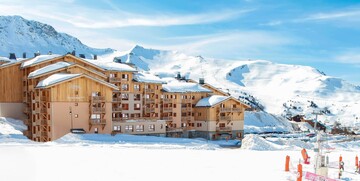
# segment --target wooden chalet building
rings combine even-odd
[[[29,129],[23,133],[32,140],[42,142],[55,140],[71,132],[78,132],[108,134],[135,134],[183,137],[201,137],[209,139],[232,138],[243,138],[244,111],[248,106],[210,85],[202,81],[200,85],[194,81],[182,81],[175,79],[165,81],[156,76],[139,71],[127,64],[111,62],[104,62],[77,57],[71,54],[61,55],[39,55],[33,58],[14,61],[3,59],[0,64],[0,116],[22,119]]]

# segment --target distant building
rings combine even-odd
[[[111,62],[107,63],[77,57],[71,54],[61,55],[52,54],[50,55],[39,55],[33,58],[17,61],[0,63],[0,112],[0,116],[22,119],[29,129],[23,133],[28,137],[35,141],[45,142],[57,139],[70,132],[82,130],[87,133],[112,134],[133,134],[184,137],[202,137],[208,139],[234,138],[243,139],[244,111],[248,106],[223,92],[205,83],[188,82],[174,79],[166,82],[156,76],[138,71],[128,64]]]

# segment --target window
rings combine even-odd
[[[118,126],[113,126],[113,130],[116,131],[121,131],[121,126],[116,125]]]
[[[188,125],[185,123],[181,123],[181,127],[186,127]]]
[[[144,125],[136,125],[136,132],[144,132]]]
[[[134,84],[134,90],[136,91],[140,91],[140,85],[136,84]]]
[[[126,91],[130,90],[129,89],[129,88],[128,84],[121,84],[121,90]]]
[[[202,123],[197,123],[197,127],[202,127]]]
[[[128,74],[122,74],[122,79],[124,80],[128,80]]]
[[[139,94],[134,94],[134,100],[136,101],[140,101],[141,99],[141,95]]]
[[[129,118],[129,114],[125,113],[123,113],[122,116],[122,118]]]
[[[125,127],[125,131],[128,132],[133,132],[133,126],[131,125],[126,125]]]
[[[199,111],[198,116],[201,116],[201,113]]]
[[[115,76],[115,74],[111,73],[109,75],[110,78],[114,78]]]
[[[129,110],[129,104],[121,104],[122,106],[122,110]]]
[[[121,94],[122,101],[123,100],[129,100],[129,94]]]
[[[176,104],[174,104],[173,107],[176,108]]]
[[[138,104],[134,104],[134,110],[140,110],[140,104],[136,103]]]
[[[235,105],[234,103],[232,108],[236,108],[236,103]]]
[[[77,89],[75,92],[75,96],[79,96],[79,91]]]
[[[96,135],[98,132],[98,128],[94,128],[94,131]]]
[[[174,117],[176,117],[176,113],[174,113]]]
[[[78,103],[75,103],[75,106],[78,106]]]
[[[161,124],[160,127],[160,129],[163,129],[163,124]]]
[[[219,127],[223,128],[224,126],[225,128],[225,123],[219,123]]]
[[[155,125],[154,124],[150,124],[149,127],[149,131],[155,131]]]

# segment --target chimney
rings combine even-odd
[[[74,56],[75,56],[76,52],[74,49],[71,54]]]
[[[23,52],[23,58],[26,59],[26,52]]]
[[[52,55],[52,51],[50,51],[49,50],[48,55]]]
[[[40,54],[39,50],[38,52],[34,53],[34,57],[41,55]]]
[[[85,54],[79,54],[79,57],[85,59]]]
[[[9,55],[9,59],[16,60],[16,56],[15,53],[10,53]]]
[[[94,54],[94,60],[97,60],[97,56],[98,55]]]
[[[199,84],[205,84],[205,82],[204,78],[199,78]]]

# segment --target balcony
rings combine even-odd
[[[171,107],[164,107],[163,110],[163,112],[172,112],[173,110],[173,108]]]
[[[147,98],[145,98],[144,101],[145,104],[154,104],[155,103],[155,99]]]
[[[121,82],[122,79],[118,77],[110,77],[109,80],[110,83],[116,83]]]
[[[165,116],[160,119],[165,120],[167,120],[165,121],[171,120],[174,118],[171,116]]]
[[[105,102],[105,97],[103,96],[90,96],[90,99],[91,101],[96,103],[97,102]]]
[[[222,112],[231,112],[232,110],[232,108],[220,108],[219,111]]]
[[[91,125],[105,125],[106,124],[106,120],[104,119],[91,119],[89,120]]]
[[[112,112],[121,112],[122,110],[122,108],[120,107],[113,107],[112,110]]]
[[[147,93],[155,93],[155,90],[153,89],[144,89],[144,92]]]
[[[117,97],[113,97],[112,100],[112,102],[116,102],[120,103],[122,100],[122,98]]]
[[[41,108],[40,111],[40,113],[45,114],[47,113],[47,108]]]
[[[227,132],[228,132],[232,131],[232,127],[216,127],[216,131],[219,132],[223,131],[224,133],[224,131]]]
[[[92,107],[91,110],[92,113],[105,113],[105,108],[103,107]]]
[[[232,108],[232,112],[241,112],[241,108]]]
[[[191,103],[192,101],[192,99],[181,99],[181,103]]]
[[[164,98],[163,101],[163,103],[172,103],[173,99],[168,99]]]
[[[219,116],[219,119],[222,120],[231,120],[231,116]]]
[[[124,121],[124,118],[118,117],[112,118],[112,121],[115,122],[119,122]]]
[[[151,113],[155,112],[155,108],[145,108],[145,112],[150,113]]]
[[[42,137],[49,137],[50,133],[46,131],[41,131],[41,133],[40,133]]]
[[[41,121],[41,125],[50,125],[50,120],[42,119]]]
[[[192,116],[182,116],[181,119],[182,122],[191,121],[192,120]]]

